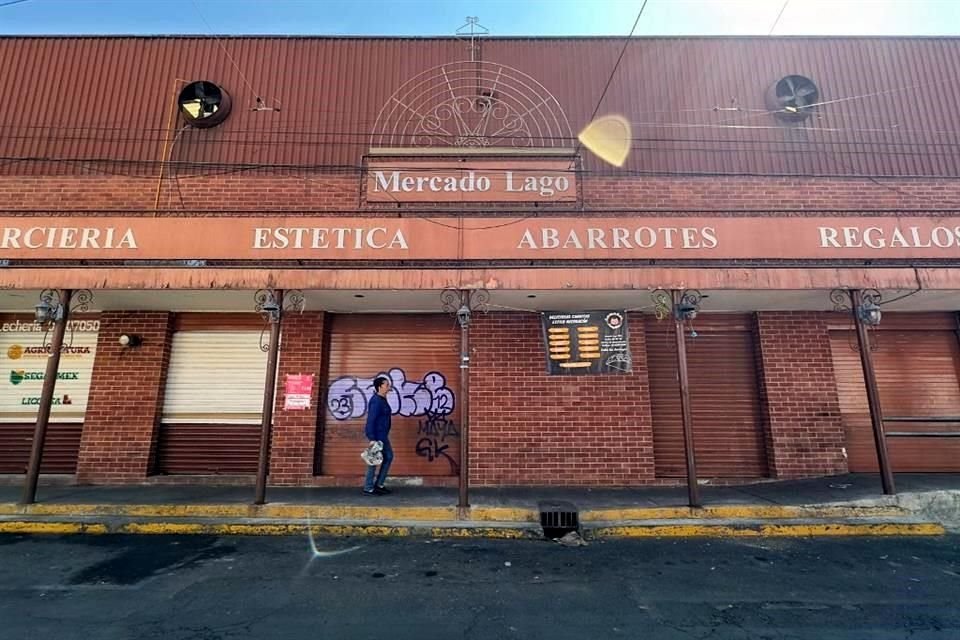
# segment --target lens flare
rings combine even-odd
[[[632,133],[629,121],[619,115],[607,115],[593,121],[582,130],[578,136],[579,141],[594,154],[609,164],[619,167],[623,166],[630,152]]]
[[[361,548],[364,545],[358,545],[344,549],[333,551],[322,551],[317,547],[315,539],[313,535],[312,525],[308,523],[307,531],[311,555],[311,559],[334,557],[355,551]]]
[[[307,532],[309,544],[309,556],[298,576],[298,580],[305,579],[309,574],[315,560],[320,559],[333,557],[345,554],[361,549],[364,545],[359,545],[335,551],[323,551],[318,548],[314,537],[312,525],[308,518],[307,528]]]

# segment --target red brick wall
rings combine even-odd
[[[635,373],[627,376],[558,377],[545,375],[539,316],[512,312],[477,316],[472,332],[471,407],[471,476],[473,485],[553,485],[616,486],[655,483],[644,327],[637,315],[629,319]],[[166,368],[169,358],[170,314],[160,312],[104,312],[77,470],[79,483],[139,483],[147,477],[155,446]],[[771,474],[779,479],[844,473],[847,467],[841,452],[844,443],[825,316],[819,313],[758,313],[758,330],[768,424],[768,451]],[[317,312],[285,317],[279,370],[269,479],[272,485],[316,485],[313,473],[322,377],[324,313]],[[283,411],[284,380],[287,373],[315,373],[313,409],[302,412]],[[116,340],[123,332],[142,334],[145,343],[137,349],[122,349]]]
[[[281,210],[311,210],[356,209],[359,203],[359,177],[331,176],[292,177],[279,175],[263,176],[240,174],[232,176],[190,176],[177,180],[166,178],[160,191],[159,209],[171,211],[173,215],[214,215],[218,210],[239,209],[269,215]],[[139,211],[151,212],[156,204],[157,177],[96,176],[1,176],[0,193],[5,209],[41,209]]]
[[[960,199],[960,182],[950,179],[883,179],[889,189],[860,178],[686,177],[588,177],[583,178],[584,207],[596,209],[617,209],[632,208],[688,210],[782,210],[849,209],[854,210],[889,209],[955,208]],[[217,211],[236,209],[268,216],[280,211],[352,211],[362,208],[359,176],[322,174],[293,176],[244,173],[225,176],[191,176],[164,180],[159,206],[168,215],[216,215]],[[155,208],[157,182],[156,177],[96,176],[0,176],[0,200],[5,210],[124,210],[150,212]],[[516,205],[467,208],[467,215],[488,215],[492,209],[516,209]],[[398,209],[381,207],[368,215],[395,215]]]
[[[644,208],[711,211],[722,210],[783,210],[801,213],[805,210],[828,209],[848,209],[860,213],[874,209],[895,209],[954,208],[960,200],[960,183],[954,180],[910,180],[882,179],[885,187],[861,178],[817,178],[739,177],[706,176],[702,177],[650,177],[634,178],[590,177],[584,180],[584,201],[587,206],[602,208],[640,207]]]
[[[509,312],[477,316],[471,331],[471,386],[470,463],[472,485],[560,485],[617,486],[650,483],[654,478],[652,432],[643,325],[640,318],[631,316],[629,326],[634,374],[621,376],[550,376],[546,375],[540,318],[537,314]]]
[[[758,330],[763,371],[763,382],[769,428],[767,446],[771,473],[775,478],[798,478],[846,473],[847,465],[841,449],[845,446],[845,434],[842,426],[825,314],[797,312],[764,312],[758,314]]]
[[[126,483],[143,481],[148,474],[156,444],[158,419],[162,406],[165,375],[170,354],[171,314],[164,312],[107,312],[102,313],[90,392],[81,441],[77,473],[77,483]],[[143,344],[136,348],[124,348],[119,345],[119,336],[124,333],[138,334],[143,338]]]
[[[269,482],[275,485],[311,484],[313,479],[315,449],[319,404],[321,399],[320,388],[323,383],[321,373],[323,353],[324,314],[320,312],[306,312],[301,315],[287,313],[283,321],[272,438]],[[300,411],[287,411],[283,409],[286,374],[315,374],[311,409]]]

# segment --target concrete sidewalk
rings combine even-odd
[[[0,486],[0,532],[67,533],[243,533],[261,535],[312,532],[331,534],[540,537],[540,503],[568,502],[577,513],[584,536],[749,535],[899,535],[943,533],[945,527],[960,526],[960,474],[904,474],[896,476],[898,496],[882,496],[876,474],[855,474],[810,480],[770,482],[731,487],[702,486],[703,509],[687,508],[685,486],[618,489],[561,488],[482,488],[471,491],[471,508],[465,513],[458,513],[456,489],[399,486],[391,496],[367,497],[354,488],[269,488],[267,505],[252,506],[253,487],[182,486],[162,485],[109,487],[99,486],[41,486],[36,505],[18,505],[20,486]]]

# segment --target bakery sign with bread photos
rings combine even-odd
[[[632,372],[632,359],[630,354],[626,316],[624,311],[586,311],[582,312],[547,312],[542,315],[548,375],[623,374]]]

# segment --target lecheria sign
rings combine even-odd
[[[0,217],[0,259],[59,260],[83,259],[128,260],[399,260],[444,261],[459,260],[692,259],[717,260],[771,259],[871,259],[960,258],[960,218],[901,217],[884,219],[873,217],[646,217],[588,218],[560,217],[516,218],[415,217],[394,218],[294,217],[285,218],[209,217],[170,218],[58,217]]]

